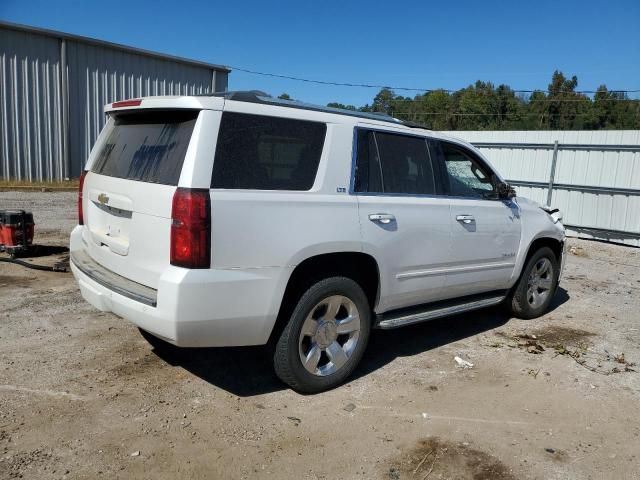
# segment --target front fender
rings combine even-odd
[[[521,209],[521,241],[520,246],[511,280],[512,286],[519,278],[532,245],[537,241],[544,239],[550,239],[564,245],[566,236],[564,226],[558,221],[554,221],[554,217],[531,201],[526,200],[518,202]]]

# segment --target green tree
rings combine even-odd
[[[351,105],[347,105],[340,103],[336,102],[332,102],[328,104],[327,103],[327,107],[343,109],[348,110],[356,111],[357,109],[355,106]]]
[[[589,103],[589,99],[584,95],[576,93],[575,90],[578,84],[578,80],[575,75],[570,79],[566,78],[562,72],[556,70],[553,74],[551,82],[548,87],[547,106],[546,110],[548,119],[548,129],[567,130],[580,129],[581,123],[585,120],[581,116],[588,113]]]
[[[496,91],[499,129],[510,130],[516,130],[524,128],[526,124],[526,106],[524,100],[520,97],[516,96],[515,92],[508,86],[503,84],[497,87]]]
[[[387,88],[383,88],[373,99],[372,112],[378,112],[385,113],[391,115],[393,110],[393,106],[395,95],[393,91]]]
[[[453,97],[446,90],[435,90],[415,97],[412,105],[406,105],[409,111],[413,112],[411,120],[435,130],[448,130],[455,129],[455,121],[456,117],[452,116],[454,105]]]
[[[382,88],[375,96],[372,103],[359,107],[330,102],[329,106],[367,112],[381,112],[437,130],[538,130],[551,129],[570,130],[593,129],[640,129],[640,100],[629,99],[624,93],[611,91],[602,84],[593,97],[577,92],[578,80],[576,76],[567,77],[557,69],[553,74],[547,92],[535,91],[529,95],[519,95],[508,85],[495,86],[490,82],[480,81],[454,92],[443,90],[434,90],[408,97],[397,95],[389,88]]]

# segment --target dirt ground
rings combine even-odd
[[[393,331],[375,331],[362,364],[349,384],[319,395],[304,396],[291,391],[276,379],[262,348],[245,348],[154,351],[131,324],[113,315],[98,312],[82,300],[71,274],[41,272],[0,263],[0,478],[156,478],[435,479],[561,479],[640,478],[640,364],[640,322],[640,249],[571,239],[572,250],[551,313],[532,321],[512,320],[498,310],[486,310]],[[64,246],[76,218],[74,193],[0,193],[0,208],[23,206],[35,212],[37,242],[51,246]],[[34,261],[51,264],[67,256],[61,253]],[[474,368],[462,368],[453,360],[456,355],[472,363]]]

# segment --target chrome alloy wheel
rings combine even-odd
[[[549,259],[543,257],[534,265],[528,278],[527,291],[527,300],[531,307],[536,308],[540,307],[547,299],[551,293],[551,289],[553,284],[553,265]]]
[[[302,364],[308,372],[318,376],[326,376],[334,373],[344,366],[355,350],[360,335],[360,315],[354,302],[347,297],[339,295],[334,295],[321,300],[309,313],[303,324],[299,339],[299,353]]]

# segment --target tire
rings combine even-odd
[[[361,360],[369,338],[371,326],[371,311],[368,300],[363,290],[354,280],[344,277],[331,277],[319,281],[306,290],[299,299],[276,344],[273,358],[275,371],[278,377],[296,391],[303,393],[316,393],[336,387],[347,379]]]
[[[162,339],[140,328],[138,328],[141,335],[153,348],[157,352],[169,352],[178,348]]]
[[[508,305],[513,316],[523,319],[531,319],[539,317],[547,311],[556,291],[560,272],[557,258],[552,250],[546,246],[536,250],[528,260],[517,283],[508,299]]]

